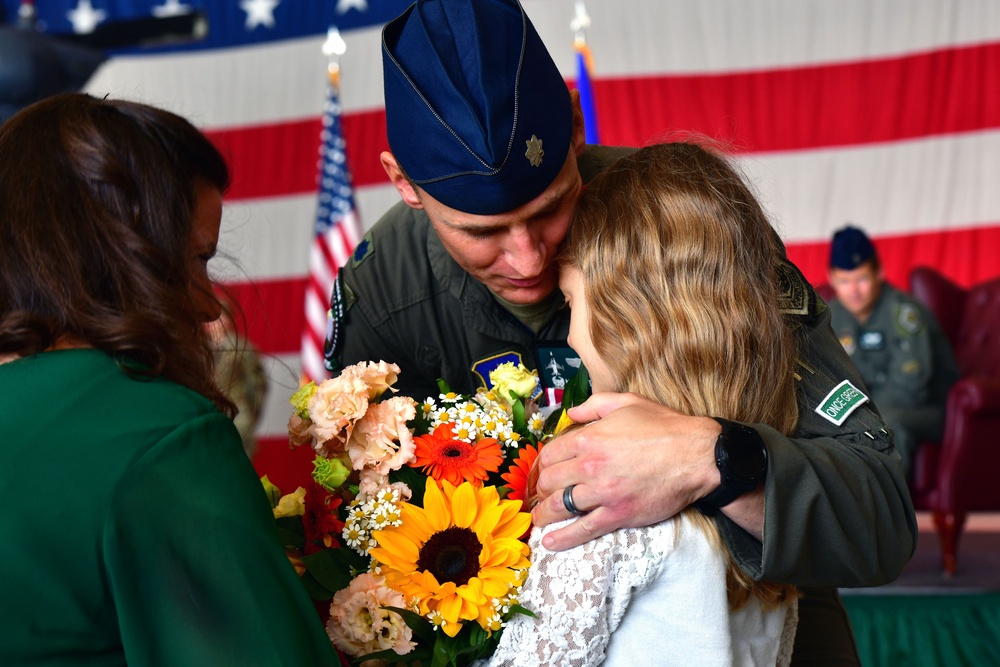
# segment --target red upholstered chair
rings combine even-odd
[[[942,564],[946,575],[955,574],[958,541],[968,513],[975,511],[1000,511],[1000,325],[1000,278],[964,289],[930,268],[917,267],[910,274],[911,293],[935,315],[953,347],[961,376],[950,392],[947,401],[944,433],[942,443],[921,443],[915,458],[911,490],[916,508],[931,511],[942,543]]]

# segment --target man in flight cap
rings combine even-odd
[[[924,440],[939,441],[942,437],[946,399],[951,386],[958,379],[958,369],[951,348],[936,319],[920,302],[885,282],[879,257],[874,245],[863,230],[849,225],[835,232],[831,246],[828,279],[837,296],[830,304],[831,322],[835,333],[851,359],[893,431],[895,445],[902,457],[907,477],[911,475],[913,459],[919,442]]]
[[[419,0],[383,29],[383,55],[387,130],[391,152],[381,153],[382,165],[403,199],[377,222],[339,273],[331,304],[332,319],[327,358],[331,371],[362,360],[390,360],[402,368],[398,388],[419,399],[438,394],[435,381],[443,377],[455,391],[470,392],[487,383],[490,369],[507,360],[538,369],[546,389],[555,390],[575,355],[566,346],[569,318],[562,306],[555,257],[585,183],[631,149],[586,146],[577,91],[570,92],[517,0]],[[670,517],[696,501],[716,518],[725,542],[740,566],[754,577],[809,587],[801,604],[796,663],[825,659],[824,664],[857,664],[847,619],[833,586],[869,586],[895,579],[915,549],[916,522],[897,453],[877,411],[861,392],[851,393],[861,382],[830,329],[826,308],[791,263],[782,266],[788,294],[782,307],[795,315],[802,360],[800,437],[788,438],[766,426],[752,426],[740,438],[720,439],[720,426],[713,419],[684,416],[665,406],[632,395],[600,394],[572,412],[574,420],[594,422],[545,447],[539,488],[544,498],[532,511],[540,526],[571,517],[570,509],[585,510],[587,515],[547,537],[546,547],[562,550],[622,526],[648,525]],[[760,469],[764,483],[742,489],[716,462],[716,443]],[[820,408],[850,394],[850,403],[827,414]],[[572,486],[571,508],[564,503],[564,489]]]

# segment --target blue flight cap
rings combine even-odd
[[[391,151],[408,176],[426,192],[446,206],[468,213],[482,215],[506,213],[539,196],[556,178],[568,158],[573,126],[569,89],[517,0],[418,0],[398,17],[385,25],[382,35],[384,82],[387,133]]]
[[[834,233],[831,246],[830,263],[831,268],[846,270],[852,270],[876,256],[876,249],[867,235],[860,229],[852,226],[848,226]]]

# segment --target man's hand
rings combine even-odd
[[[540,456],[541,472],[538,483],[539,502],[533,509],[534,524],[542,526],[571,517],[563,504],[562,493],[567,486],[574,485],[573,498],[579,510],[592,510],[571,524],[546,536],[543,543],[547,549],[562,551],[622,527],[646,526],[670,518],[718,486],[720,479],[714,460],[714,444],[721,431],[719,424],[710,418],[686,416],[668,407],[633,394],[598,393],[568,413],[575,422],[587,424],[554,440],[543,448]]]

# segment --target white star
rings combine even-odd
[[[275,24],[275,20],[273,14],[274,10],[280,2],[280,0],[241,0],[240,4],[240,8],[247,13],[245,28],[248,30],[252,30],[259,25],[269,28],[273,28]]]
[[[337,13],[342,15],[351,9],[356,9],[360,12],[367,11],[367,0],[338,0]]]
[[[165,4],[154,6],[151,9],[153,15],[159,18],[177,16],[191,13],[192,9],[190,5],[184,5],[178,0],[165,0]]]
[[[73,27],[74,32],[78,34],[85,34],[93,32],[97,25],[106,18],[106,13],[104,10],[96,9],[92,6],[90,0],[79,0],[76,8],[67,12],[67,17]]]

